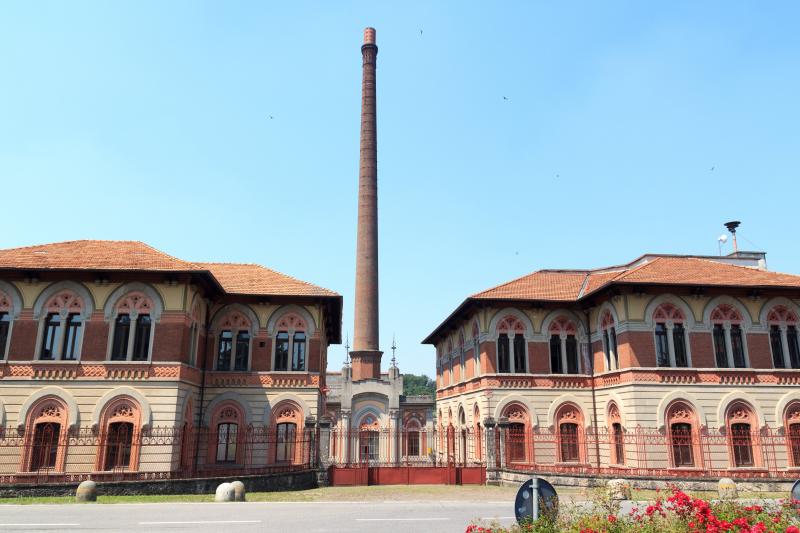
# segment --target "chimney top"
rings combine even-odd
[[[364,44],[370,44],[374,45],[375,43],[376,30],[371,27],[367,27],[364,31]]]

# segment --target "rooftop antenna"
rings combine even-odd
[[[728,239],[727,235],[723,234],[718,237],[718,243],[719,255],[722,256],[722,245],[726,243]]]
[[[393,340],[391,348],[392,350],[392,355],[391,364],[392,368],[396,368],[397,367],[396,356],[395,351],[396,353],[396,347],[395,336],[393,333]]]
[[[736,230],[742,222],[738,221],[731,221],[724,224],[724,225],[733,236],[733,247],[734,253],[738,253],[738,249],[736,235]]]

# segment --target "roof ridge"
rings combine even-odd
[[[129,242],[136,243],[142,245],[148,249],[163,255],[173,260],[186,264],[193,266],[199,269],[199,265],[191,261],[188,261],[174,256],[154,247],[146,242],[135,240],[130,240],[128,241],[103,241],[106,242]]]
[[[140,242],[142,241],[128,240],[112,240],[90,239],[74,239],[72,240],[60,241],[48,243],[14,247],[0,249],[0,251],[21,250],[25,250],[50,246],[67,244],[93,242]]]
[[[733,263],[729,263],[720,261],[715,261],[709,258],[699,257],[690,257],[687,259],[693,259],[698,261],[702,261],[714,264],[720,265],[724,265],[746,270],[750,272],[757,272],[767,274],[775,274],[788,276],[800,278],[799,274],[766,270],[762,270],[756,267],[752,267]]]

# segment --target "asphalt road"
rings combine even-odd
[[[513,523],[513,502],[463,502],[403,501],[399,502],[341,502],[199,503],[44,505],[0,505],[0,532],[62,531],[67,532],[186,532],[199,533],[224,531],[225,533],[276,532],[306,533],[311,532],[365,532],[388,531],[392,533],[420,532],[462,533],[474,519],[495,520],[504,524]]]

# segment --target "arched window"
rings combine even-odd
[[[243,455],[243,447],[240,442],[246,428],[245,424],[244,413],[240,405],[233,401],[224,401],[217,406],[212,413],[211,428],[215,437],[216,446],[209,447],[210,460],[214,463],[225,464],[241,463]]]
[[[617,346],[616,332],[614,320],[610,311],[606,310],[601,317],[601,329],[602,335],[606,369],[608,371],[618,370],[619,366]]]
[[[800,402],[796,401],[788,405],[785,412],[785,416],[784,425],[787,438],[789,457],[789,465],[796,468],[800,466]]]
[[[296,313],[288,313],[278,321],[276,327],[278,331],[275,337],[275,353],[273,369],[277,371],[292,371],[297,372],[307,370],[307,326],[305,320]]]
[[[116,361],[146,361],[150,359],[152,322],[153,301],[141,291],[134,291],[124,295],[116,304],[114,308],[116,317],[114,321],[114,329],[111,346],[110,359]]]
[[[23,471],[35,472],[44,470],[49,471],[63,472],[67,441],[67,427],[68,415],[66,403],[59,398],[50,396],[40,400],[29,410],[25,433],[25,452],[23,460]]]
[[[625,465],[624,435],[622,421],[618,406],[615,402],[610,402],[607,413],[607,422],[609,426],[611,443],[611,463],[618,465]]]
[[[719,368],[744,368],[748,367],[742,326],[743,322],[742,316],[738,309],[731,305],[723,303],[717,306],[710,315],[713,326],[713,337],[716,363]]]
[[[744,402],[735,402],[728,407],[726,414],[726,423],[729,435],[729,442],[732,467],[749,467],[760,466],[760,462],[758,439],[758,427],[757,418],[752,408]]]
[[[249,367],[251,339],[250,331],[252,327],[250,319],[243,313],[236,310],[231,310],[217,324],[218,333],[217,356],[215,369],[219,371],[246,371]]]
[[[566,403],[559,408],[556,414],[556,422],[558,441],[559,461],[566,463],[576,463],[585,462],[585,457],[583,447],[583,415],[580,409],[575,405],[570,403]]]
[[[473,376],[475,377],[480,376],[481,372],[480,363],[480,349],[479,334],[479,330],[477,322],[473,322],[472,328],[473,348],[473,363],[474,367]]]
[[[141,418],[138,403],[128,397],[123,397],[112,402],[104,409],[101,418],[101,434],[97,468],[103,470],[134,470],[138,469],[139,430]]]
[[[527,355],[524,324],[518,318],[513,315],[508,315],[499,322],[497,326],[497,368],[499,373],[523,373],[527,372]]]
[[[379,422],[373,414],[368,414],[363,417],[359,426],[359,461],[366,463],[379,460]]]
[[[412,417],[406,422],[405,429],[405,455],[411,458],[415,458],[421,456],[421,440],[420,423],[417,418]]]
[[[0,290],[0,360],[6,359],[6,357],[10,334],[12,319],[12,299],[4,292]]]
[[[669,406],[667,409],[666,417],[671,450],[672,466],[676,468],[687,467],[695,467],[695,461],[697,442],[695,435],[695,430],[696,418],[693,408],[684,402],[678,401]]]
[[[82,298],[69,290],[62,290],[48,300],[44,307],[45,313],[41,329],[41,340],[39,358],[43,360],[78,360],[82,338],[83,314],[85,305]]]
[[[784,305],[777,305],[770,310],[767,317],[770,330],[770,342],[774,368],[787,368],[800,369],[800,344],[798,340],[798,318],[796,313]]]
[[[275,435],[274,462],[279,463],[300,464],[302,460],[302,427],[303,422],[302,411],[298,405],[290,401],[285,401],[276,405],[273,409],[272,420],[271,424]]]
[[[531,445],[530,438],[530,418],[527,410],[523,405],[516,403],[511,403],[503,409],[503,416],[507,418],[509,423],[506,438],[506,461],[510,463],[526,463],[531,462],[532,451],[529,458],[528,451]]]
[[[550,357],[551,373],[556,374],[576,374],[580,373],[580,361],[578,356],[577,337],[577,328],[574,322],[565,316],[561,316],[552,321],[549,328],[550,338]]]
[[[686,319],[682,310],[671,303],[663,303],[656,308],[653,314],[653,320],[655,324],[655,338],[657,363],[658,367],[689,367],[689,362],[687,346]]]

